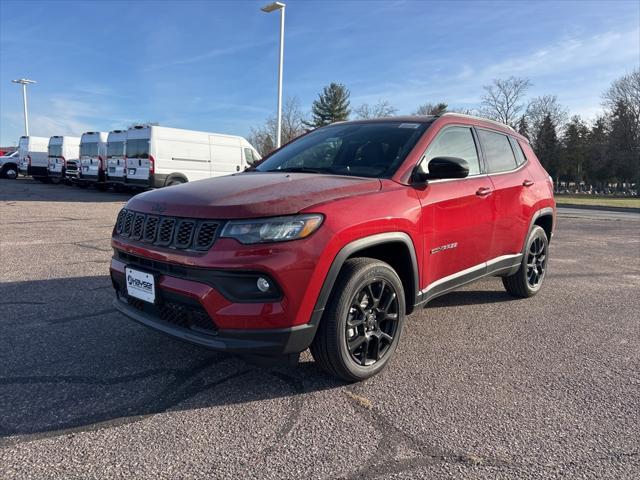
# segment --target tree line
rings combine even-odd
[[[615,80],[602,95],[602,112],[590,122],[577,115],[570,116],[568,109],[561,105],[556,96],[551,94],[528,98],[527,94],[532,84],[529,79],[516,77],[495,80],[489,85],[484,86],[479,108],[453,109],[444,101],[423,103],[416,108],[412,115],[437,115],[447,112],[456,112],[477,115],[504,123],[528,138],[538,158],[557,184],[573,185],[574,189],[604,191],[611,189],[629,190],[633,184],[640,185],[640,69]],[[305,114],[297,97],[289,97],[283,105],[282,144],[286,143],[311,129],[350,119],[381,118],[396,115],[399,111],[385,99],[373,104],[364,103],[352,109],[349,89],[338,82],[324,87],[312,104],[310,114]],[[264,124],[251,130],[250,141],[264,157],[275,148],[276,117],[265,120]]]

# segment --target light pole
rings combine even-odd
[[[36,81],[24,78],[20,79],[12,80],[13,83],[20,84],[22,85],[23,95],[24,118],[25,130],[25,136],[29,136],[28,121],[27,100],[26,85],[38,83]]]
[[[279,59],[278,82],[277,122],[276,143],[276,148],[280,148],[281,144],[282,118],[282,88],[283,66],[284,40],[284,32],[285,10],[286,4],[279,2],[274,2],[260,9],[266,13],[270,13],[277,10],[280,10],[280,36]]]

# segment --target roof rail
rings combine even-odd
[[[504,128],[505,127],[517,133],[515,129],[509,125],[493,120],[479,116],[460,113],[452,112],[445,112],[436,116],[438,117],[443,116],[460,116],[476,120],[484,121]]]

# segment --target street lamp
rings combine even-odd
[[[276,143],[276,148],[280,148],[281,144],[282,118],[282,85],[283,67],[284,37],[285,4],[281,2],[275,2],[265,6],[261,10],[267,13],[270,13],[277,10],[280,10],[280,38],[279,59],[278,84],[277,120]]]
[[[23,95],[24,118],[25,128],[25,136],[29,136],[28,123],[27,100],[26,85],[38,83],[36,81],[24,78],[20,79],[12,80],[13,83],[20,84],[22,85]]]

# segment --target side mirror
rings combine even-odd
[[[468,176],[469,172],[469,166],[467,161],[463,159],[455,157],[435,157],[429,161],[428,168],[429,173],[427,174],[429,179],[447,179],[464,178]]]

